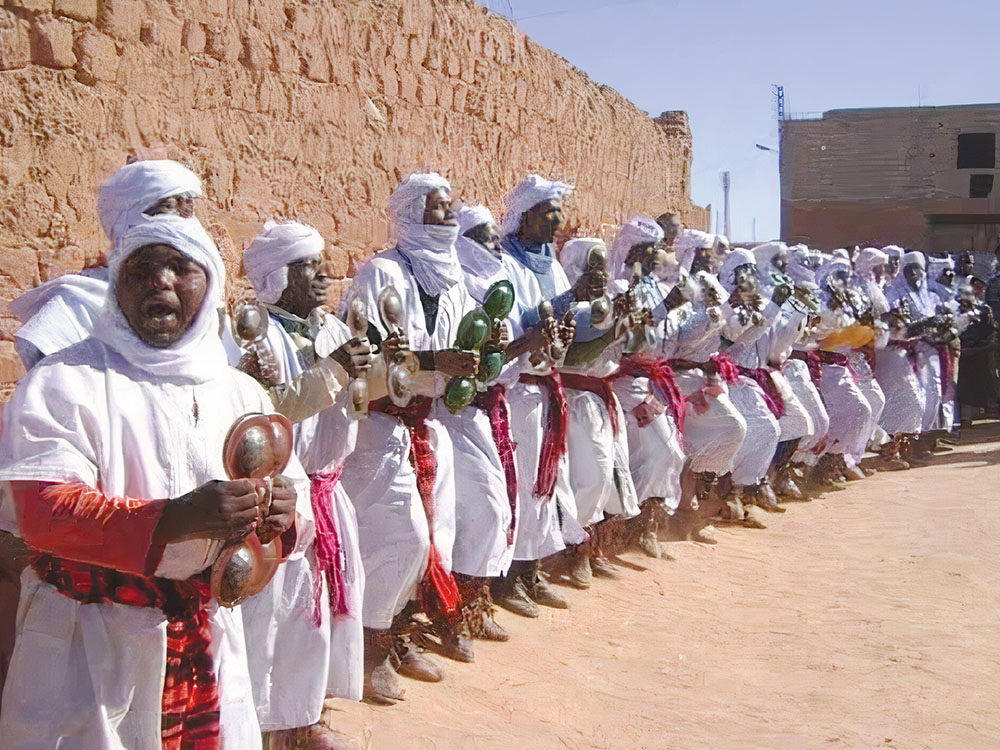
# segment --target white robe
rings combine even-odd
[[[519,514],[514,553],[515,560],[537,560],[563,550],[567,544],[578,544],[587,537],[577,521],[578,516],[569,476],[569,453],[559,463],[555,492],[551,498],[538,498],[533,490],[538,471],[544,426],[548,416],[549,396],[545,387],[518,382],[512,385],[508,391],[511,413],[511,426],[517,457]],[[502,261],[515,291],[515,305],[510,318],[514,336],[522,335],[525,329],[522,323],[525,317],[544,300],[540,287],[532,271],[505,252]],[[557,294],[563,294],[571,288],[561,265],[552,261]],[[527,363],[528,355],[522,355],[522,372],[537,373]],[[557,508],[562,510],[562,525]]]
[[[5,430],[0,445],[0,481],[80,482],[113,496],[152,499],[180,496],[211,480],[224,478],[222,443],[232,423],[244,413],[274,411],[265,393],[252,379],[234,370],[221,370],[217,378],[195,385],[154,382],[100,342],[92,338],[48,358],[28,374],[4,409]],[[57,747],[117,750],[159,750],[161,698],[166,651],[166,618],[160,610],[115,604],[82,604],[41,582],[30,567],[24,572],[18,618],[18,639],[5,689],[0,746],[14,750]],[[253,703],[240,609],[223,610],[212,604],[212,650],[218,672],[223,749],[260,748],[260,731]],[[154,575],[183,580],[210,566],[224,544],[198,538],[168,545]],[[312,527],[303,471],[294,455],[284,474],[301,481],[298,504],[301,545],[308,544]],[[291,554],[302,555],[303,545]]]
[[[389,629],[393,618],[411,600],[426,568],[430,546],[427,518],[417,489],[415,472],[409,462],[410,438],[407,428],[396,418],[373,411],[359,427],[356,448],[346,460],[341,482],[354,504],[357,515],[359,539],[365,575],[363,626],[375,629]],[[472,300],[460,281],[440,296],[434,334],[428,332],[415,277],[398,251],[390,249],[372,258],[355,276],[343,309],[356,297],[364,301],[368,318],[383,338],[388,336],[378,313],[378,295],[385,286],[394,286],[402,301],[406,317],[405,334],[413,351],[452,349],[461,317],[472,307]],[[435,399],[427,424],[437,463],[435,486],[434,541],[445,568],[450,571],[455,537],[455,482],[453,448],[447,425],[454,424],[454,418],[440,400],[450,377],[437,371],[419,371],[414,377],[414,393]]]
[[[333,490],[333,516],[342,552],[349,614],[331,617],[326,579],[321,580],[320,627],[312,622],[314,580],[318,574],[311,547],[306,554],[282,566],[264,590],[243,604],[243,619],[248,642],[254,645],[248,654],[255,701],[262,732],[313,725],[320,720],[326,695],[360,701],[363,681],[363,633],[361,621],[364,582],[354,505],[339,482]],[[316,415],[295,424],[295,450],[308,474],[339,468],[355,446],[358,423],[348,418],[346,406],[347,390],[341,390],[333,404]],[[265,342],[279,368],[281,383],[289,383],[305,371],[294,340],[272,315]],[[342,322],[327,314],[324,324],[337,347],[352,336]],[[230,361],[238,362],[241,353],[229,344]]]
[[[876,353],[876,377],[882,386],[886,401],[879,424],[890,435],[919,433],[922,429],[927,397],[919,376],[921,364],[919,357],[912,363],[905,348],[890,345]]]

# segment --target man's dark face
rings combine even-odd
[[[319,255],[297,261],[288,265],[288,283],[278,302],[277,306],[303,319],[307,317],[312,310],[326,303],[329,278],[322,274],[322,259]]]
[[[780,252],[772,257],[771,264],[777,271],[783,274],[787,272],[788,258],[786,252]]]
[[[445,190],[435,189],[426,195],[423,221],[424,225],[437,225],[454,226],[456,222],[455,215],[452,209],[450,196]]]
[[[917,290],[922,287],[925,277],[925,271],[918,263],[911,263],[902,268],[902,272],[904,277],[911,289]]]
[[[562,210],[562,204],[560,200],[554,199],[537,204],[522,215],[519,238],[538,244],[552,243],[556,232],[562,224],[563,219]]]
[[[692,275],[700,271],[710,272],[711,268],[712,252],[711,248],[697,248],[695,251],[690,271]]]
[[[657,218],[657,222],[664,231],[664,243],[669,246],[677,237],[682,227],[681,221],[677,215],[672,213],[666,213]]]
[[[890,256],[888,260],[887,267],[887,272],[890,277],[894,277],[898,275],[900,268],[900,259],[894,256]]]
[[[487,222],[473,227],[466,231],[464,236],[469,238],[483,246],[495,257],[499,259],[501,256],[501,235],[499,227],[492,222]]]
[[[153,205],[143,212],[148,215],[162,215],[169,214],[176,215],[186,218],[190,218],[194,216],[194,197],[169,196],[158,201]]]
[[[116,283],[116,297],[120,308],[130,326],[143,341],[153,347],[164,348],[178,341],[191,324],[202,306],[208,283],[207,274],[201,266],[174,248],[166,245],[149,245],[136,250],[121,264]]]

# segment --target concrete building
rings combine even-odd
[[[832,110],[814,120],[784,120],[781,142],[782,238],[789,242],[803,242],[824,249],[855,245],[897,245],[929,252],[977,251],[985,256],[1000,244],[1000,183],[996,147],[1000,124],[1000,103],[960,106]]]

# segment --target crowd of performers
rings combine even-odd
[[[1000,280],[971,276],[967,258],[931,258],[896,247],[819,251],[777,242],[731,250],[723,238],[683,228],[677,216],[637,217],[620,226],[612,241],[560,235],[569,185],[530,175],[510,192],[500,223],[484,205],[453,205],[448,182],[437,174],[413,174],[388,199],[394,243],[358,268],[336,314],[328,309],[323,237],[308,225],[270,221],[246,247],[241,260],[254,294],[227,306],[225,268],[215,245],[194,214],[201,180],[174,161],[138,161],[123,168],[102,185],[98,207],[111,246],[106,265],[54,279],[11,303],[22,323],[16,345],[28,371],[4,409],[0,454],[6,583],[19,576],[16,638],[6,652],[0,738],[2,748],[335,748],[346,739],[319,722],[329,697],[391,705],[405,698],[404,679],[443,680],[439,656],[471,663],[474,639],[507,640],[495,606],[531,619],[544,607],[568,607],[559,585],[587,589],[595,576],[618,578],[617,554],[632,546],[660,558],[666,539],[713,543],[709,523],[763,527],[766,512],[784,512],[783,502],[865,477],[870,464],[893,471],[917,464],[966,420],[996,409],[996,318],[988,294],[1000,305]]]

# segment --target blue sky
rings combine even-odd
[[[969,0],[893,2],[886,0],[764,0],[741,2],[736,0],[484,0],[490,8],[511,18],[534,40],[560,54],[597,81],[611,86],[654,116],[665,110],[682,109],[689,113],[694,137],[693,197],[696,203],[722,208],[721,170],[732,172],[732,233],[738,241],[751,241],[755,218],[758,241],[779,234],[779,191],[776,154],[758,150],[754,144],[777,146],[777,126],[771,84],[784,85],[788,113],[816,113],[837,108],[1000,102],[1000,0]]]

